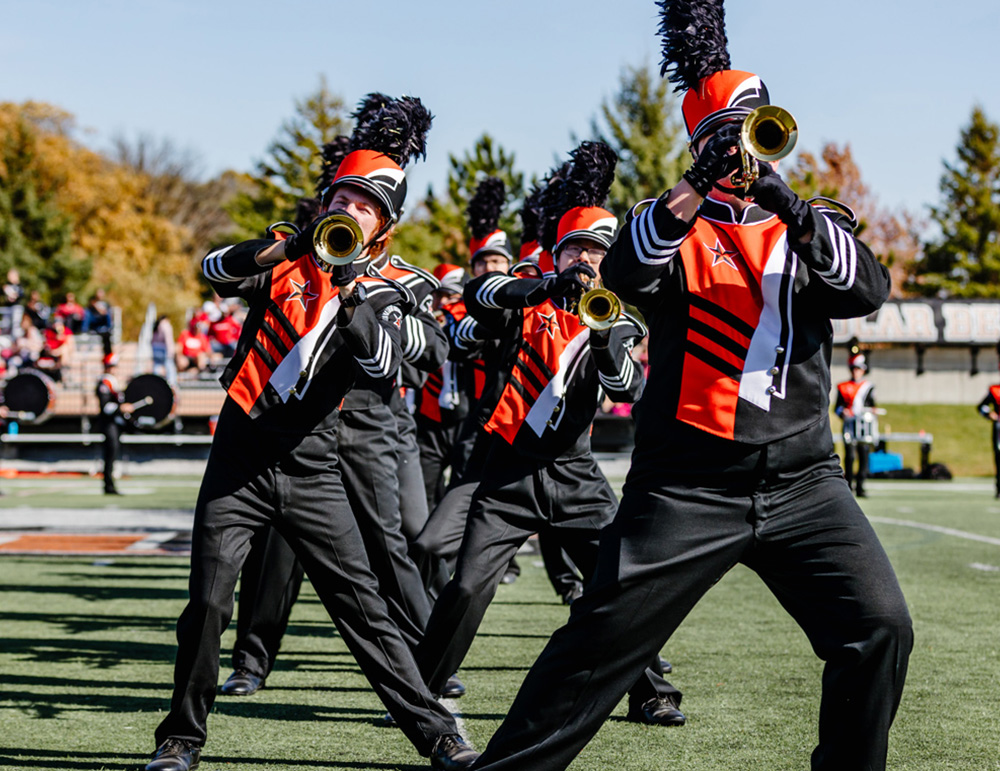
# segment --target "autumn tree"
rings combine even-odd
[[[859,226],[856,232],[889,269],[892,277],[893,296],[901,296],[913,291],[907,277],[921,250],[919,236],[923,225],[917,216],[905,210],[892,210],[882,206],[863,180],[848,144],[842,147],[829,142],[822,148],[819,158],[808,152],[801,152],[792,168],[786,175],[789,183],[802,198],[824,196],[844,203],[854,211],[859,221]]]
[[[973,109],[969,125],[962,130],[955,164],[947,163],[939,185],[943,200],[940,205],[931,208],[931,218],[938,227],[941,235],[926,243],[924,260],[915,267],[915,284],[924,295],[971,297],[1000,297],[1000,127],[988,120],[982,108],[978,106]]]
[[[488,176],[498,177],[504,181],[508,203],[499,225],[516,242],[519,228],[516,214],[519,202],[524,196],[525,181],[523,173],[516,170],[514,154],[508,152],[488,134],[484,133],[463,156],[449,155],[449,170],[444,194],[438,197],[430,186],[427,194],[413,206],[411,216],[397,228],[392,249],[414,263],[430,268],[442,261],[458,264],[467,264],[470,256],[468,249],[469,236],[465,213],[470,199],[481,179]]]
[[[318,89],[304,99],[295,101],[295,115],[282,124],[277,138],[273,140],[253,173],[241,176],[237,181],[238,192],[225,208],[238,228],[229,240],[242,240],[261,236],[268,225],[281,220],[294,220],[297,202],[302,198],[313,196],[321,167],[320,149],[336,136],[351,133],[352,123],[349,112],[342,98],[329,90],[325,77],[321,77]]]
[[[676,184],[691,161],[687,148],[685,131],[678,117],[677,101],[670,89],[668,81],[655,75],[648,66],[625,68],[620,76],[618,91],[601,105],[598,118],[593,121],[591,131],[594,139],[603,141],[615,150],[619,157],[615,179],[609,196],[608,207],[621,216],[638,201],[657,197]]]

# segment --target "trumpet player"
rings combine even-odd
[[[203,261],[203,272],[220,296],[245,298],[250,308],[234,357],[221,379],[227,391],[197,503],[192,538],[190,599],[177,625],[178,644],[171,709],[156,731],[157,750],[146,771],[188,771],[198,765],[218,680],[220,638],[230,620],[237,577],[254,537],[273,526],[294,550],[350,651],[408,739],[437,769],[465,769],[477,755],[461,739],[453,716],[433,698],[420,679],[412,654],[391,617],[367,558],[363,539],[343,486],[338,467],[337,426],[341,401],[361,375],[390,380],[401,362],[402,304],[409,300],[395,283],[357,274],[352,259],[384,244],[405,196],[404,166],[412,155],[422,154],[431,116],[418,99],[388,100],[368,117],[370,144],[354,148],[341,163],[334,180],[331,207],[355,224],[357,256],[332,264],[319,258],[330,251],[316,235],[323,219],[281,241],[253,240],[211,252]]]
[[[908,610],[887,555],[847,485],[833,450],[829,413],[832,318],[863,316],[879,308],[889,294],[889,273],[853,233],[848,215],[804,202],[767,166],[749,189],[750,203],[730,177],[738,169],[737,136],[749,112],[769,99],[758,76],[729,69],[721,1],[715,0],[661,0],[664,69],[685,93],[682,110],[696,161],[674,188],[633,211],[601,267],[606,286],[640,309],[649,325],[649,383],[635,410],[636,443],[618,514],[602,536],[596,573],[529,673],[507,716],[477,763],[477,770],[553,771],[566,768],[614,709],[636,670],[665,643],[700,598],[737,562],[755,571],[801,627],[825,666],[819,716],[819,742],[811,756],[811,771],[885,770],[889,730],[901,697],[913,635]]]
[[[642,391],[643,376],[628,354],[634,342],[645,334],[641,322],[624,315],[600,331],[586,327],[571,307],[599,274],[600,263],[618,228],[615,216],[601,207],[613,178],[616,155],[603,143],[584,142],[573,154],[572,197],[563,198],[563,215],[552,218],[557,228],[542,238],[556,257],[558,272],[547,279],[519,278],[492,271],[470,281],[464,292],[468,312],[486,328],[495,331],[501,350],[500,396],[480,417],[487,436],[485,469],[473,496],[454,576],[437,599],[416,659],[431,690],[436,692],[463,661],[511,557],[532,534],[557,531],[568,554],[587,577],[595,571],[599,533],[614,515],[616,499],[591,453],[589,434],[602,389],[621,401],[634,401]],[[649,655],[649,668],[632,673],[631,720],[662,725],[680,725],[685,718],[678,708],[680,694],[662,679],[658,655]]]

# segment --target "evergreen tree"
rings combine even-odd
[[[515,155],[507,151],[485,132],[462,157],[449,154],[449,168],[445,196],[438,197],[430,187],[425,197],[412,207],[413,214],[397,228],[393,241],[392,251],[417,264],[430,268],[442,261],[457,264],[467,265],[470,255],[467,247],[470,237],[466,223],[466,207],[479,182],[486,176],[497,176],[505,182],[508,205],[499,223],[515,243],[520,235],[516,214],[525,189],[524,175],[515,169]]]
[[[610,210],[621,216],[638,201],[657,197],[676,184],[691,161],[686,149],[686,138],[683,126],[677,115],[677,103],[667,81],[654,75],[648,66],[626,68],[621,74],[618,92],[600,107],[600,118],[592,122],[592,136],[611,146],[619,155],[615,178],[608,201]]]
[[[925,295],[972,297],[1000,297],[1000,127],[988,120],[980,106],[973,108],[970,124],[962,132],[957,150],[958,162],[953,165],[945,162],[945,173],[941,176],[940,187],[943,198],[941,205],[931,208],[931,218],[940,228],[940,237],[925,244],[924,259],[915,268],[915,286]]]
[[[227,237],[230,241],[260,237],[268,225],[281,220],[293,221],[299,199],[314,196],[316,181],[320,173],[320,151],[323,145],[339,135],[350,133],[351,121],[343,99],[329,90],[325,78],[321,77],[319,89],[303,100],[295,102],[295,116],[283,124],[278,137],[268,146],[266,158],[258,164],[255,173],[244,175],[239,182],[240,190],[225,207],[239,230]]]
[[[30,122],[11,105],[5,105],[5,113],[0,123],[0,273],[5,274],[11,267],[18,270],[25,287],[39,290],[48,302],[68,291],[79,292],[90,277],[91,260],[82,256],[73,249],[73,231],[71,219],[59,209],[50,186],[39,173],[38,157],[40,153],[38,134]]]

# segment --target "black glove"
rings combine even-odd
[[[682,175],[702,198],[706,197],[718,180],[733,173],[741,166],[740,152],[730,153],[730,149],[738,145],[741,125],[737,123],[731,123],[722,127],[706,142],[693,165]]]
[[[292,234],[285,239],[285,255],[287,260],[293,261],[309,254],[312,254],[314,250],[313,243],[315,231],[320,222],[327,216],[324,214],[317,218],[299,233]]]
[[[331,265],[328,271],[330,275],[332,285],[338,287],[346,286],[357,278],[357,273],[353,263],[348,263],[344,265]]]
[[[758,206],[777,215],[787,227],[789,237],[795,241],[812,229],[812,222],[809,204],[798,197],[796,193],[790,189],[781,177],[767,163],[760,163],[759,168],[760,177],[749,188],[748,194]]]
[[[540,304],[546,300],[554,298],[579,298],[584,291],[590,287],[590,283],[583,277],[596,278],[596,272],[588,263],[577,263],[558,274],[540,281],[537,287],[531,290],[526,297],[528,305],[532,306]]]

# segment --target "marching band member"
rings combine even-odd
[[[482,425],[487,436],[485,468],[474,494],[454,576],[438,597],[416,658],[432,692],[462,663],[510,558],[534,532],[556,530],[575,563],[588,575],[595,566],[600,529],[611,519],[617,506],[614,496],[590,451],[589,431],[599,403],[601,388],[619,401],[633,401],[641,391],[643,376],[628,354],[632,344],[646,332],[638,321],[626,316],[600,331],[587,328],[568,306],[581,295],[587,279],[596,277],[604,254],[617,229],[616,217],[601,207],[614,176],[615,155],[605,144],[584,142],[574,153],[574,171],[566,183],[572,190],[553,241],[559,273],[547,279],[521,279],[490,271],[467,284],[464,297],[470,314],[489,329],[499,330],[502,393]],[[681,696],[654,671],[647,671],[632,690],[631,719],[663,725],[683,724],[685,718],[676,707]]]
[[[158,749],[146,771],[186,771],[198,765],[218,676],[220,636],[230,620],[237,576],[255,534],[272,525],[296,552],[339,632],[372,685],[409,740],[440,769],[466,768],[477,755],[461,740],[453,717],[434,699],[420,679],[411,652],[390,617],[340,478],[337,437],[338,407],[360,372],[377,379],[391,379],[400,361],[401,303],[409,300],[399,287],[381,279],[357,275],[352,263],[332,265],[318,260],[314,243],[320,219],[285,240],[252,240],[211,252],[203,261],[203,271],[219,295],[246,299],[250,309],[234,357],[221,378],[227,392],[195,512],[189,601],[177,625],[178,648],[171,710],[156,731]],[[431,116],[417,99],[405,97],[388,103],[367,118],[380,142],[352,151],[341,164],[327,209],[353,219],[359,230],[358,253],[379,249],[388,237],[405,194],[404,162],[422,151]]]
[[[649,326],[649,382],[636,410],[636,445],[618,514],[603,534],[597,571],[527,676],[508,715],[476,765],[476,769],[564,770],[614,709],[634,675],[666,641],[703,594],[738,561],[755,570],[801,627],[825,665],[818,745],[812,755],[812,771],[884,770],[889,732],[901,695],[913,638],[910,617],[889,560],[846,483],[833,449],[829,417],[831,318],[864,316],[879,308],[889,294],[889,273],[852,233],[847,216],[801,201],[769,166],[749,188],[750,202],[730,177],[740,166],[736,135],[751,109],[768,102],[767,90],[758,76],[729,69],[721,0],[660,0],[667,72],[686,92],[682,106],[695,161],[682,180],[658,199],[633,209],[601,268],[607,287],[641,310]]]
[[[874,385],[863,378],[868,369],[865,354],[857,353],[850,356],[848,363],[851,379],[837,384],[837,397],[835,403],[835,414],[843,419],[844,465],[845,477],[849,486],[854,488],[858,497],[866,497],[864,484],[867,477],[870,443],[859,429],[859,422],[864,420],[865,413],[875,407]],[[857,456],[857,475],[854,474],[855,452]]]
[[[97,384],[96,391],[99,407],[98,426],[104,435],[103,450],[103,482],[105,495],[121,495],[115,486],[114,467],[121,451],[121,432],[130,418],[135,406],[125,401],[124,393],[117,378],[116,371],[119,360],[117,354],[112,352],[105,355],[103,359],[103,373]]]
[[[1000,499],[1000,384],[990,385],[986,395],[978,406],[978,410],[981,415],[991,421],[992,451],[995,469],[995,497]],[[998,345],[998,353],[1000,353],[1000,345]]]

